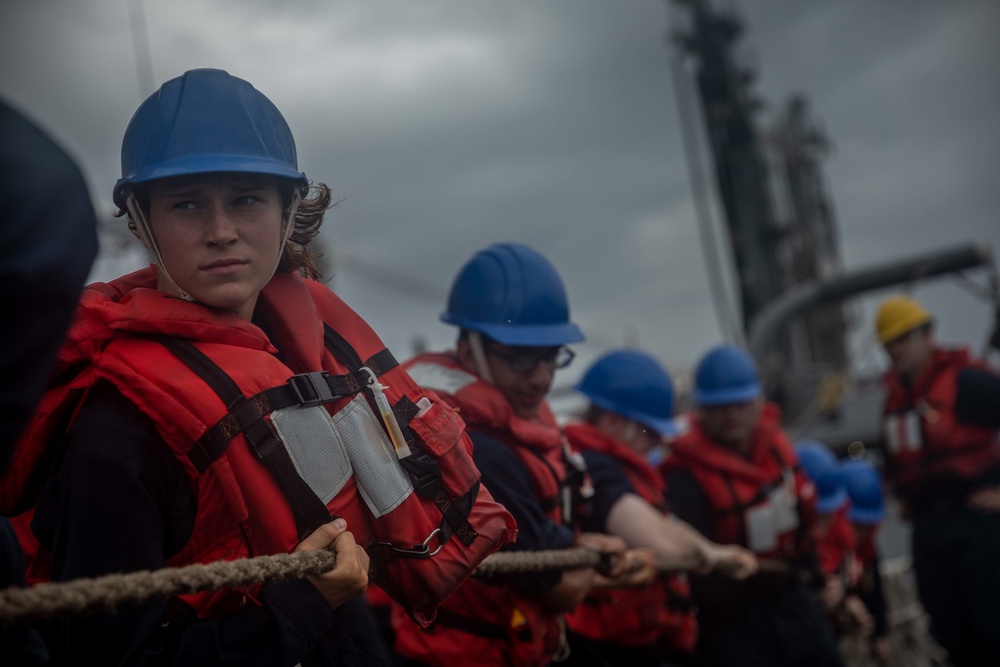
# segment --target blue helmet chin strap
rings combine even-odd
[[[470,330],[468,334],[468,340],[471,351],[476,364],[479,375],[482,379],[491,384],[494,384],[494,382],[486,357],[481,335],[479,331]]]
[[[192,296],[180,288],[170,275],[163,261],[159,247],[148,223],[147,219],[137,201],[133,192],[129,191],[126,197],[126,206],[130,216],[136,227],[136,235],[146,248],[154,254],[154,261],[161,275],[164,276],[176,294],[185,301],[195,301]]]

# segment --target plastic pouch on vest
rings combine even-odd
[[[348,453],[359,490],[373,516],[379,518],[396,509],[414,490],[408,475],[402,468],[395,453],[395,449],[364,397],[359,395],[330,418],[338,437]]]
[[[415,436],[421,448],[433,455],[440,462],[444,489],[453,497],[461,497],[478,483],[480,475],[473,461],[470,451],[451,451],[456,447],[462,447],[462,435],[465,425],[457,413],[444,402],[431,403],[427,398],[422,398],[416,403],[421,410],[409,423],[409,427]]]
[[[774,550],[778,545],[777,513],[770,499],[764,503],[747,510],[745,514],[745,525],[748,544],[748,548],[757,553],[764,553]]]

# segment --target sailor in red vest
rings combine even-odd
[[[111,613],[69,614],[40,623],[55,664],[295,665],[386,664],[392,657],[379,640],[362,597],[370,571],[418,621],[429,623],[438,604],[489,555],[514,537],[513,518],[482,488],[460,420],[450,408],[414,384],[364,321],[321,282],[310,247],[332,198],[325,184],[311,184],[298,168],[291,129],[273,103],[249,83],[220,70],[197,69],[167,82],[138,108],[125,133],[114,203],[156,263],[144,270],[86,287],[41,406],[19,442],[0,490],[0,511],[13,519],[28,558],[28,582],[61,581],[294,552],[333,550],[337,564],[324,574],[149,600]]]
[[[594,568],[557,569],[469,579],[443,604],[433,625],[423,631],[393,607],[397,651],[409,664],[464,667],[468,665],[539,667],[566,657],[564,614],[578,605],[594,585],[649,584],[656,574],[651,552],[626,550],[623,539],[581,529],[595,495],[581,455],[569,448],[547,399],[556,370],[567,366],[575,355],[567,345],[584,339],[581,331],[570,319],[566,288],[550,261],[534,249],[519,243],[497,243],[478,252],[461,268],[452,286],[442,320],[460,329],[455,349],[444,353],[424,353],[404,363],[414,380],[458,409],[475,446],[474,457],[486,488],[515,516],[518,530],[517,542],[504,548],[522,551],[565,550],[582,547],[609,553],[618,565],[609,574],[622,577],[603,581]]]
[[[796,443],[795,449],[803,471],[816,487],[816,519],[814,529],[820,566],[826,578],[821,596],[836,634],[840,636],[851,635],[870,636],[873,626],[871,615],[861,600],[854,592],[861,575],[860,564],[856,555],[857,545],[856,535],[848,517],[849,500],[841,473],[841,467],[837,458],[827,446],[817,440],[803,440]]]
[[[763,558],[760,572],[740,582],[716,575],[691,575],[692,599],[698,608],[700,637],[696,650],[699,665],[723,666],[822,667],[842,665],[838,647],[817,593],[825,580],[819,568],[812,531],[814,520],[815,486],[802,474],[792,445],[782,430],[777,407],[764,401],[756,365],[745,351],[727,344],[710,349],[696,365],[688,430],[669,443],[670,451],[661,467],[667,483],[667,503],[673,512],[715,542],[745,546]]]
[[[673,435],[673,381],[654,356],[637,350],[623,349],[602,354],[588,369],[574,387],[589,400],[583,419],[570,421],[563,429],[571,445],[582,453],[595,488],[595,502],[612,502],[611,508],[597,514],[607,514],[610,532],[623,537],[630,546],[647,548],[657,556],[660,567],[680,566],[706,572],[719,569],[741,579],[756,571],[757,561],[752,552],[734,545],[716,545],[669,512],[665,502],[663,478],[647,458],[666,436]],[[564,665],[618,665],[659,667],[690,664],[697,637],[697,623],[685,574],[663,575],[649,586],[639,588],[595,589],[567,617],[571,653]]]
[[[920,600],[931,618],[931,630],[956,666],[1000,664],[1000,556],[1000,441],[997,436],[1000,425],[1000,376],[963,348],[941,348],[935,340],[932,315],[919,303],[908,296],[891,296],[883,301],[876,315],[875,332],[891,363],[883,378],[886,394],[882,423],[882,448],[887,485],[900,500],[905,517],[912,519],[912,556]]]
[[[864,604],[873,619],[873,630],[871,638],[871,654],[879,665],[886,666],[889,660],[889,633],[887,609],[880,569],[881,565],[880,551],[876,540],[879,527],[885,519],[884,492],[880,472],[866,459],[847,459],[841,465],[841,475],[849,500],[847,516],[854,530],[857,544],[856,552],[861,572],[853,591]]]

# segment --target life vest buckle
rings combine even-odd
[[[390,543],[384,542],[375,542],[368,550],[371,558],[387,562],[401,558],[418,559],[425,559],[433,557],[442,549],[444,545],[443,541],[431,552],[429,544],[433,538],[441,532],[441,528],[435,528],[422,544],[416,545],[409,549],[402,549],[394,546]]]
[[[326,380],[329,375],[328,371],[314,371],[292,375],[287,382],[290,386],[301,407],[310,407],[324,404],[336,399]]]

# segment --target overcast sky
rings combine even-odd
[[[280,107],[296,137],[301,168],[314,180],[328,183],[343,202],[328,215],[321,238],[335,269],[330,285],[371,322],[400,359],[408,356],[417,335],[435,349],[450,346],[456,332],[438,321],[452,278],[473,252],[495,241],[524,241],[554,261],[569,288],[572,316],[588,335],[579,364],[563,373],[561,382],[572,380],[594,356],[615,345],[637,344],[675,367],[688,367],[722,336],[711,300],[684,154],[667,43],[671,12],[664,0],[397,0],[246,0],[135,2],[128,0],[6,0],[0,19],[0,93],[51,132],[79,160],[101,216],[109,218],[122,134],[138,103],[162,82],[194,67],[219,67],[250,81]],[[983,239],[1000,251],[1000,5],[993,0],[812,0],[759,0],[736,3],[746,20],[745,52],[759,70],[758,91],[773,112],[793,93],[805,94],[835,147],[826,164],[847,270]],[[941,338],[982,348],[991,315],[986,303],[950,278],[917,287],[915,294],[939,315]],[[94,279],[106,279],[145,264],[145,257],[114,249],[95,266]],[[857,301],[854,348],[866,350],[872,305],[885,291]],[[134,32],[136,8],[143,10],[146,32]],[[858,357],[861,366],[882,364],[875,353]],[[983,284],[983,271],[969,276]]]

